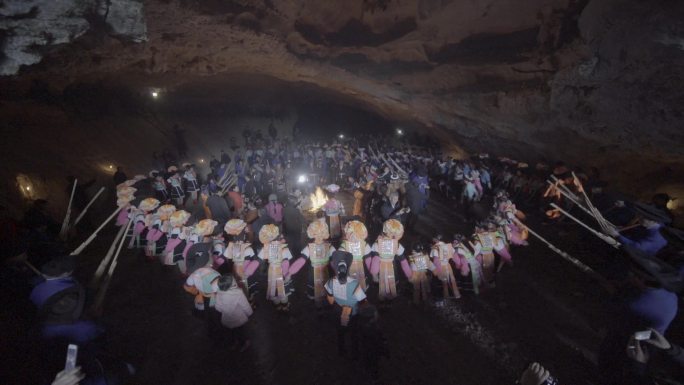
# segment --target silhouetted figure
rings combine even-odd
[[[128,179],[121,166],[118,166],[116,171],[113,177],[113,180],[116,186],[124,182]]]
[[[174,134],[176,138],[176,142],[177,150],[179,158],[183,158],[187,156],[187,144],[184,137],[185,131],[179,128],[179,124],[175,124],[173,130],[174,128]]]

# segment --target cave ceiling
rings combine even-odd
[[[267,79],[327,95],[374,112],[394,122],[424,128],[469,153],[483,151],[512,156],[543,156],[551,159],[588,160],[617,165],[636,156],[667,168],[684,165],[684,131],[681,127],[684,100],[684,5],[677,1],[574,0],[67,0],[0,1],[1,97],[24,92],[30,82],[40,80],[59,90],[76,83],[100,82],[143,90],[154,87],[169,93],[191,90],[198,99],[198,85],[207,84],[206,95],[231,95],[213,91],[255,78],[255,87],[269,87]]]

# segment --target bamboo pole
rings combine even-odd
[[[75,190],[77,186],[77,179],[74,179],[74,183],[73,185],[71,194],[66,213],[59,235],[62,240],[65,240],[68,232],[70,215],[71,215],[71,211],[73,200],[75,194]]]
[[[616,248],[619,248],[621,244],[617,241],[611,237],[607,236],[600,232],[592,228],[564,210],[554,203],[552,203],[551,206],[557,209],[567,217],[571,219],[579,224],[607,243]]]
[[[122,208],[118,208],[91,234],[91,236],[84,241],[80,246],[73,251],[70,255],[79,255],[94,239],[102,228],[114,218]]]
[[[73,224],[72,226],[76,226],[84,216],[87,211],[89,208],[94,202],[102,193],[105,189],[104,185],[90,201],[80,214],[76,219]]]
[[[107,253],[99,265],[90,282],[89,286],[92,288],[97,288],[99,281],[103,274],[105,269],[109,264],[113,255],[117,245],[119,241],[120,242],[122,235],[125,239],[126,230],[127,226],[121,226],[110,247]]]
[[[125,236],[119,241],[118,247],[105,277],[102,285],[97,293],[95,301],[93,307],[95,314],[100,314],[103,302],[110,283],[112,275],[117,265],[119,256],[126,237]],[[127,232],[133,222],[133,218],[131,218],[125,228],[125,232]]]
[[[559,249],[533,230],[523,223],[516,218],[512,219],[519,225],[527,229],[528,232],[547,245],[550,249],[558,254],[563,258],[571,263],[577,267],[581,270],[600,282],[605,284],[606,279],[595,271],[590,267],[567,253]]]

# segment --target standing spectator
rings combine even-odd
[[[253,311],[247,299],[243,290],[238,286],[237,282],[232,275],[222,275],[218,281],[218,290],[215,307],[221,314],[221,322],[224,327],[228,328],[234,348],[240,347],[240,352],[244,352],[251,344],[246,335],[245,326]]]
[[[236,184],[228,193],[228,197],[230,198],[233,203],[234,217],[240,217],[243,209],[244,204],[243,199],[239,188]]]
[[[128,179],[121,166],[117,166],[117,170],[113,176],[113,180],[115,185],[118,185],[124,182]]]

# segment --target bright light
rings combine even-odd
[[[339,139],[344,139],[344,135],[343,134],[339,134],[338,138],[339,136]]]
[[[30,191],[31,187],[30,189],[30,186],[26,186],[25,189],[28,191]]]
[[[204,163],[204,159],[200,159],[199,161],[200,163]]]
[[[297,182],[301,184],[302,183],[306,183],[307,181],[307,176],[305,175],[299,175],[298,180],[297,178]]]
[[[317,212],[320,208],[324,206],[327,201],[327,197],[321,188],[317,187],[314,194],[310,194],[309,200],[310,199],[311,208],[308,210],[311,212]]]
[[[677,210],[678,206],[678,201],[675,197],[675,199],[672,199],[667,202],[666,207],[670,210]]]
[[[397,135],[403,135],[403,130],[401,129],[397,129],[396,131]]]
[[[113,165],[109,165],[109,169],[113,169]]]

